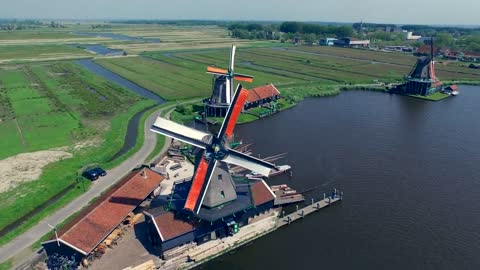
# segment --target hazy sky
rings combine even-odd
[[[0,0],[0,18],[51,18],[94,19],[207,19],[230,20],[277,20],[324,21],[357,22],[363,20],[369,22],[405,23],[414,24],[459,24],[480,25],[480,0],[457,0],[453,1],[439,0],[229,0],[86,0]]]

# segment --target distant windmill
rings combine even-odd
[[[158,117],[151,130],[197,147],[203,149],[198,158],[192,182],[184,207],[184,209],[192,212],[198,214],[202,206],[209,208],[213,208],[235,200],[237,196],[234,182],[228,168],[227,163],[240,166],[265,176],[269,176],[271,170],[277,167],[273,164],[231,149],[227,140],[233,135],[233,131],[248,95],[248,91],[244,89],[239,85],[233,97],[220,130],[216,136],[190,128],[162,118]],[[245,77],[244,75],[237,75],[230,70],[224,73],[218,71],[214,73],[228,76],[236,79],[236,76]]]
[[[233,80],[246,82],[253,83],[253,76],[236,73],[234,71],[235,58],[236,46],[232,45],[230,56],[230,60],[228,69],[223,69],[216,67],[207,67],[207,73],[214,75],[214,79],[213,86],[212,95],[210,99],[204,101],[207,107],[213,108],[210,110],[208,110],[208,116],[224,116],[229,105],[231,104],[233,95]]]

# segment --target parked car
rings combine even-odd
[[[100,176],[98,172],[92,169],[91,169],[84,171],[82,174],[82,176],[92,181],[97,180],[99,177]]]
[[[107,175],[107,172],[101,168],[100,167],[96,167],[96,168],[89,169],[83,172],[82,175],[84,177],[88,179],[93,181],[98,179],[100,176],[104,176]]]
[[[101,177],[102,175],[102,177],[107,175],[107,172],[101,168],[99,167],[92,169],[95,170]]]

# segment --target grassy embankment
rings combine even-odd
[[[13,262],[12,264],[12,260],[7,260],[7,261],[0,263],[0,270],[7,270],[11,269]]]
[[[118,150],[122,147],[128,121],[135,113],[153,105],[153,102],[143,100],[127,90],[110,83],[69,62],[61,63],[23,66],[16,69],[3,70],[0,74],[2,85],[1,97],[2,109],[2,121],[0,125],[9,128],[1,128],[3,136],[10,139],[0,141],[0,159],[20,153],[35,151],[67,146],[64,150],[73,154],[73,158],[66,159],[47,165],[38,180],[22,184],[15,188],[0,194],[2,218],[0,222],[0,229],[4,228],[61,192],[67,190],[66,194],[53,205],[48,206],[39,213],[33,216],[10,232],[0,238],[0,244],[4,244],[46,216],[54,210],[59,208],[75,197],[84,192],[83,187],[88,188],[88,180],[76,184],[77,170],[90,163],[104,164],[108,167],[114,164],[105,164]],[[67,189],[71,184],[75,185],[74,189]],[[21,130],[24,139],[22,140],[18,130]],[[18,128],[14,122],[18,123]]]
[[[437,101],[442,100],[449,97],[449,95],[443,93],[437,92],[427,96],[415,95],[406,95],[408,96],[416,98],[428,100],[433,101]]]

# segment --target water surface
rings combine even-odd
[[[300,190],[316,186],[321,188],[306,194],[308,199],[321,197],[334,187],[345,191],[345,201],[259,239],[231,255],[225,255],[199,268],[206,269],[321,269],[480,269],[480,121],[479,117],[480,87],[462,86],[460,95],[436,103],[402,96],[372,92],[350,91],[335,97],[307,99],[292,109],[262,120],[236,127],[236,137],[255,142],[255,152],[264,156],[288,151],[288,162],[294,169],[294,179],[288,184]],[[286,182],[274,180],[271,184]]]

